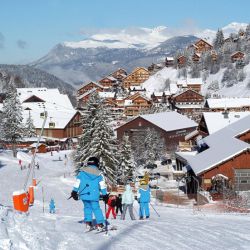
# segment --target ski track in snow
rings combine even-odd
[[[249,249],[250,243],[250,234],[249,230],[250,216],[235,214],[206,214],[202,212],[193,213],[191,208],[176,208],[156,205],[154,206],[161,215],[160,219],[151,208],[151,220],[131,221],[127,213],[126,220],[121,221],[119,215],[117,220],[109,219],[110,224],[117,226],[119,230],[109,231],[107,236],[104,232],[96,235],[96,231],[85,233],[85,223],[79,223],[83,218],[83,207],[81,201],[68,200],[74,181],[74,176],[69,174],[73,172],[72,164],[68,160],[68,166],[64,166],[64,161],[56,161],[60,155],[63,160],[65,152],[59,152],[51,156],[47,154],[38,154],[40,169],[36,171],[36,176],[39,183],[35,190],[35,204],[31,206],[27,215],[12,210],[12,192],[22,188],[28,169],[20,171],[17,160],[11,157],[10,153],[0,153],[0,162],[3,167],[0,170],[0,187],[1,191],[0,200],[0,250],[83,250],[87,249],[100,250],[134,249],[138,250],[159,249],[179,250],[212,249],[227,249],[234,250]],[[49,202],[52,196],[55,200],[56,208],[56,214],[49,214],[48,210]],[[138,213],[138,202],[134,203],[134,212]],[[43,207],[42,186],[44,191],[44,214]],[[105,206],[101,203],[103,210]]]

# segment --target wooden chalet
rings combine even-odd
[[[225,110],[221,112],[203,112],[197,129],[198,130],[200,135],[204,137],[210,135],[227,126],[230,124],[234,123],[247,116],[250,115],[250,112],[247,111],[243,112],[230,112],[227,110]]]
[[[215,50],[211,50],[211,55],[212,61],[217,61],[218,57],[218,55],[216,51]]]
[[[149,109],[152,105],[152,101],[145,96],[140,94],[141,93],[135,93],[135,94],[124,99],[124,114],[127,116],[135,116],[139,115],[141,111],[144,111]]]
[[[199,62],[201,57],[200,53],[195,52],[192,57],[192,61],[195,63],[198,63]]]
[[[195,91],[191,89],[187,89],[182,92],[178,93],[171,97],[170,98],[170,102],[172,109],[177,109],[179,112],[184,113],[188,113],[196,111],[198,111],[203,107],[204,103],[204,98],[202,95]]]
[[[250,111],[250,98],[246,97],[242,97],[242,98],[207,98],[203,107],[209,111],[217,112],[215,111],[223,111],[226,109],[229,111],[233,111],[237,112],[244,111]]]
[[[164,140],[166,145],[166,150],[171,152],[175,151],[180,141],[184,139],[185,135],[189,133],[195,129],[197,125],[196,123],[185,116],[173,111],[165,112],[146,115],[142,115],[122,125],[116,129],[117,133],[117,139],[122,140],[123,135],[127,135],[132,143],[138,140],[138,136],[145,136],[145,131],[149,128],[156,130],[161,136]]]
[[[213,48],[213,46],[205,40],[203,39],[199,39],[194,45],[195,51],[196,53],[200,53],[212,50]]]
[[[110,74],[110,76],[114,77],[116,79],[120,82],[127,76],[127,73],[124,69],[120,68],[119,69]]]
[[[201,92],[202,79],[200,78],[194,78],[190,79],[182,79],[178,80],[176,84],[177,84],[177,87],[182,90],[191,89],[199,93]]]
[[[88,92],[93,89],[96,89],[97,92],[102,92],[104,89],[104,87],[98,83],[94,82],[90,81],[92,82],[90,82],[86,84],[85,84],[77,90],[77,96],[80,96],[87,92]]]
[[[182,55],[178,57],[177,60],[178,67],[182,67],[186,65],[187,61],[187,58],[183,55]]]
[[[100,84],[102,85],[104,89],[111,89],[111,88],[116,86],[118,83],[117,79],[112,76],[107,76],[105,77],[99,81],[99,85]]]
[[[125,77],[122,81],[122,86],[127,89],[131,86],[139,86],[149,78],[150,74],[148,70],[142,67],[137,67],[134,71]]]
[[[245,55],[243,52],[239,51],[236,52],[231,55],[231,61],[233,62],[240,61],[244,59]]]
[[[249,126],[250,122],[250,115],[245,117],[202,139],[201,144],[203,148],[202,152],[198,152],[195,154],[186,156],[182,153],[176,152],[178,160],[182,165],[186,166],[190,180],[188,184],[188,192],[195,191],[191,188],[195,186],[196,181],[192,179],[192,175],[199,180],[201,188],[208,191],[212,190],[220,193],[227,189],[235,191],[243,191],[250,190],[250,130]]]
[[[56,138],[64,138],[77,137],[82,133],[82,129],[80,125],[80,113],[74,109],[67,95],[61,94],[58,89],[36,88],[17,88],[18,96],[22,106],[23,110],[22,114],[24,123],[30,116],[32,118],[37,134],[40,134],[42,127],[44,116],[44,111],[48,111],[48,117],[44,127],[43,136],[47,137]]]
[[[170,95],[169,91],[165,91],[161,92],[154,92],[151,94],[151,98],[152,102],[157,104],[158,103],[168,104],[168,99],[170,96]]]

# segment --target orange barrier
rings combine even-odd
[[[28,194],[23,190],[19,190],[21,191],[17,191],[13,192],[13,201],[14,209],[21,212],[27,212],[29,207],[29,203]]]
[[[29,186],[29,193],[28,191],[29,197],[29,204],[33,205],[34,203],[34,187],[33,186]]]
[[[35,186],[37,185],[36,179],[34,177],[32,180],[32,185]]]

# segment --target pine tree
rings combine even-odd
[[[246,29],[245,33],[247,38],[249,38],[250,36],[250,24],[248,24],[246,28]]]
[[[74,156],[74,161],[76,165],[76,174],[83,168],[87,161],[89,157],[95,156],[95,157],[99,158],[101,171],[102,170],[107,177],[107,181],[110,185],[115,183],[116,169],[118,164],[118,160],[116,159],[117,151],[117,144],[115,138],[114,133],[112,129],[109,125],[110,120],[109,115],[109,110],[104,109],[102,101],[97,92],[90,97],[90,98],[85,111],[82,118],[83,133],[80,139],[80,142]]]
[[[117,183],[120,184],[126,184],[126,181],[129,179],[133,179],[134,175],[134,163],[131,148],[131,144],[128,136],[124,135],[122,139],[122,141],[120,145],[119,156],[120,156],[119,163],[117,170]]]
[[[35,137],[37,136],[35,127],[33,121],[32,117],[31,116],[30,112],[29,110],[29,115],[26,121],[24,132],[24,136],[27,137]]]
[[[156,130],[148,128],[146,131],[144,143],[145,147],[144,153],[145,163],[146,165],[150,165],[154,163],[155,161],[160,159],[160,157],[164,154],[165,150],[165,145],[164,141]]]
[[[2,121],[3,131],[3,136],[5,141],[12,144],[13,156],[16,157],[16,146],[18,139],[22,138],[24,130],[23,128],[22,121],[23,120],[22,115],[22,108],[19,100],[17,96],[17,92],[16,89],[13,84],[10,84],[7,90],[6,97],[6,98],[3,103],[3,109],[2,113],[3,117]]]
[[[89,151],[91,156],[99,157],[101,169],[104,173],[106,177],[109,184],[115,184],[117,180],[115,180],[118,162],[117,157],[117,145],[114,133],[112,128],[107,123],[108,119],[108,115],[106,109],[105,111],[101,105],[98,111],[98,118],[95,123],[93,135],[93,139],[91,141],[89,145]]]
[[[83,132],[80,138],[78,147],[77,148],[75,153],[74,151],[74,159],[76,171],[77,174],[81,169],[82,167],[89,157],[91,157],[89,150],[89,145],[91,141],[94,132],[95,124],[97,118],[97,114],[99,106],[100,106],[101,100],[98,94],[99,93],[95,93],[90,96],[89,100],[81,117]]]
[[[214,39],[213,45],[216,50],[220,49],[223,45],[224,43],[224,35],[222,30],[220,29],[219,28],[216,34],[215,41]]]

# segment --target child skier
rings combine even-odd
[[[116,198],[115,193],[112,192],[109,196],[108,203],[107,202],[108,206],[108,209],[106,215],[106,219],[110,218],[109,217],[110,212],[112,212],[113,218],[116,219],[115,207],[116,205]]]
[[[77,180],[71,193],[72,198],[75,200],[81,199],[84,205],[84,221],[89,229],[93,228],[92,219],[92,214],[94,214],[96,221],[97,225],[96,226],[98,230],[104,227],[104,218],[99,204],[100,190],[102,194],[104,202],[107,202],[108,198],[106,186],[104,178],[100,170],[98,169],[99,165],[99,160],[95,157],[90,157],[87,162],[87,166],[82,169],[77,176]]]
[[[140,182],[140,185],[137,194],[137,200],[139,204],[139,216],[140,220],[142,220],[145,214],[146,218],[147,219],[148,219],[150,215],[149,207],[150,197],[150,189],[148,184],[148,180],[144,179],[143,178]]]
[[[55,203],[53,198],[51,198],[49,206],[50,212],[51,213],[55,213]]]
[[[123,212],[120,219],[125,220],[125,217],[126,213],[128,207],[129,211],[129,212],[131,220],[135,220],[135,218],[133,212],[133,208],[134,196],[132,191],[131,188],[130,184],[127,184],[126,187],[126,189],[122,196]]]
[[[122,198],[121,194],[118,194],[118,197],[116,199],[116,213],[118,216],[118,211],[120,210],[121,215],[123,211],[122,208]]]

